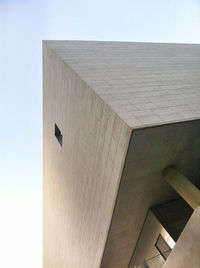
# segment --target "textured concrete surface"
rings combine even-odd
[[[200,66],[200,45],[195,45],[107,42],[45,41],[43,53],[44,128],[44,268],[128,268],[149,207],[169,201],[178,197],[177,193],[161,178],[161,171],[168,165],[174,165],[190,180],[198,186],[200,174],[199,166],[200,160],[200,122],[199,118],[200,104],[199,76]],[[62,148],[54,135],[54,126],[56,122],[63,135]]]
[[[57,57],[51,49],[44,45],[43,56],[43,86],[44,102],[43,148],[44,158],[43,162],[44,172],[43,186],[44,192],[44,227],[43,231],[44,237],[44,268],[92,268],[99,267],[104,249],[120,179],[124,161],[131,133],[131,129],[91,90],[62,60]],[[63,138],[61,147],[54,134],[55,122],[62,132]]]
[[[200,45],[196,44],[173,44],[151,43],[117,42],[63,41],[48,41],[48,45],[105,101],[130,127],[135,128],[189,120],[200,118]]]
[[[200,266],[200,212],[200,207],[197,207],[194,212],[186,226],[184,230],[176,244],[172,252],[163,266],[163,268],[182,268],[186,267],[195,268],[199,268]]]
[[[133,130],[119,188],[116,202],[111,224],[108,236],[102,264],[102,268],[127,268],[133,254],[140,233],[149,208],[153,206],[166,203],[179,197],[169,184],[163,179],[161,174],[163,169],[168,166],[174,164],[178,170],[196,185],[200,186],[200,120],[187,122],[175,124],[145,128],[141,129]]]

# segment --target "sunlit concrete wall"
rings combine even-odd
[[[87,84],[64,63],[49,47],[44,44],[43,49],[43,81],[44,117],[43,121],[44,181],[44,230],[44,268],[96,268],[100,266],[111,219],[126,153],[131,133],[131,129],[107,106]],[[54,128],[56,122],[63,135],[62,148],[54,135]]]

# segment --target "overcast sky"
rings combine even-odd
[[[42,174],[42,53],[41,49],[42,39],[67,39],[90,40],[111,40],[163,42],[200,43],[200,0],[102,0],[70,0],[0,0],[0,121],[1,125],[0,142],[0,268],[42,268],[42,262],[41,244]]]

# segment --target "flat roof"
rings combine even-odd
[[[87,83],[89,87],[93,89],[131,128],[138,128],[192,120],[200,119],[200,44],[194,44],[151,43],[124,42],[84,41],[44,41],[55,53]]]

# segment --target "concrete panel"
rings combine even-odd
[[[195,119],[200,119],[200,59],[200,44],[177,44],[155,43],[115,42],[87,41],[48,41],[48,45],[78,74],[131,128],[140,128],[146,126],[158,125]]]
[[[43,146],[44,154],[44,230],[44,268],[99,268],[104,249],[123,166],[131,133],[131,129],[105,104],[87,84],[83,81],[49,48],[44,43],[43,56],[43,76],[44,110]],[[55,122],[63,134],[62,147],[54,135]]]
[[[200,266],[200,207],[197,207],[194,212],[181,235],[174,248],[163,267],[164,268],[184,268],[182,267],[199,268]]]
[[[171,200],[178,198],[178,195],[166,181],[162,177],[162,170],[169,165],[175,165],[179,171],[195,184],[199,186],[200,171],[199,167],[200,159],[200,120],[194,121],[142,129],[133,130],[124,168],[113,216],[102,263],[102,267],[117,268],[128,267],[130,261],[146,216],[149,208],[156,205],[163,204]]]

